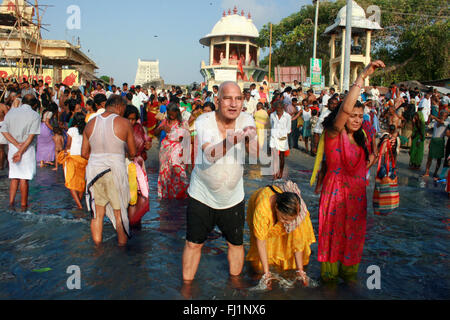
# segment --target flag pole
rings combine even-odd
[[[270,89],[271,78],[271,74],[272,58],[272,23],[270,23],[270,45],[269,62],[269,87]]]

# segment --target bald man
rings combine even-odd
[[[243,161],[246,151],[249,152],[250,141],[256,145],[256,125],[251,114],[243,112],[243,97],[240,87],[234,82],[225,82],[220,86],[218,94],[218,109],[214,112],[204,114],[197,119],[195,123],[198,134],[198,154],[196,160],[196,166],[192,174],[189,190],[189,204],[187,210],[187,230],[186,243],[183,255],[183,279],[187,284],[194,279],[200,261],[202,248],[209,234],[217,224],[228,244],[229,273],[233,277],[241,275],[244,261],[243,233],[245,218],[245,209],[243,175]]]

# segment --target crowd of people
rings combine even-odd
[[[312,181],[317,181],[316,192],[321,194],[319,208],[318,259],[322,264],[322,279],[333,282],[340,276],[346,280],[355,279],[362,255],[366,230],[367,202],[366,190],[368,185],[370,169],[386,152],[386,141],[397,159],[401,146],[410,148],[410,167],[414,170],[421,169],[427,135],[432,130],[428,158],[424,176],[428,176],[433,158],[437,162],[434,177],[438,180],[441,163],[445,160],[442,176],[448,173],[449,159],[449,135],[448,105],[450,95],[440,97],[436,91],[422,93],[392,84],[387,93],[382,95],[376,86],[367,92],[363,88],[364,80],[385,65],[380,61],[370,63],[359,76],[348,92],[336,93],[334,89],[323,90],[317,96],[312,89],[305,92],[298,82],[274,90],[265,82],[258,88],[255,83],[243,90],[234,82],[226,82],[209,90],[197,88],[187,92],[175,86],[169,90],[136,86],[109,86],[106,91],[99,82],[95,87],[70,88],[58,83],[52,89],[48,84],[8,83],[0,87],[0,170],[9,165],[10,193],[10,206],[14,207],[16,194],[20,186],[22,209],[28,208],[28,185],[35,175],[37,163],[41,167],[50,166],[57,172],[59,164],[63,168],[66,186],[79,209],[83,209],[83,197],[92,216],[91,225],[92,240],[101,245],[105,214],[117,231],[119,245],[125,245],[131,236],[131,230],[149,209],[149,189],[146,164],[147,152],[156,144],[159,150],[158,198],[163,199],[188,199],[186,241],[182,259],[183,279],[187,284],[194,280],[200,262],[202,248],[214,227],[218,226],[227,242],[230,276],[237,277],[242,273],[245,257],[243,242],[244,226],[246,221],[251,233],[250,249],[246,258],[268,283],[273,278],[268,265],[274,265],[283,270],[297,269],[297,279],[308,285],[310,280],[304,269],[310,259],[310,245],[316,241],[308,210],[295,183],[275,184],[289,179],[285,167],[286,157],[303,142],[305,153],[316,157]],[[243,175],[245,153],[256,159],[263,153],[273,158],[279,164],[272,173],[274,184],[258,190],[251,196],[246,215]]]

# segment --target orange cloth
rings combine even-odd
[[[69,154],[66,156],[63,150],[58,154],[57,159],[58,163],[64,166],[65,182],[66,180],[65,186],[70,190],[74,190],[80,192],[85,192],[86,182],[85,174],[88,161],[80,156],[72,156]]]
[[[245,260],[251,261],[253,266],[258,270],[262,270],[262,265],[260,261],[258,250],[255,239],[266,240],[266,245],[269,265],[275,265],[279,267],[283,270],[289,270],[298,269],[295,260],[295,252],[303,252],[303,264],[308,266],[311,253],[310,245],[316,241],[309,213],[308,213],[300,226],[295,230],[288,234],[285,230],[281,222],[274,225],[274,217],[270,203],[270,199],[274,194],[271,188],[267,187],[258,190],[251,196],[248,207],[247,216],[247,222],[250,229],[250,249]],[[274,187],[277,191],[281,192],[281,189]]]

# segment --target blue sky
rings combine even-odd
[[[305,4],[311,4],[313,0],[194,0],[190,1],[178,0],[136,0],[132,1],[104,0],[40,0],[39,5],[52,5],[45,10],[43,21],[49,31],[42,31],[43,39],[62,39],[71,41],[80,37],[83,52],[96,62],[99,68],[97,76],[107,75],[112,76],[117,84],[134,83],[138,59],[159,59],[161,75],[166,83],[186,84],[203,81],[199,71],[202,60],[208,61],[209,49],[199,44],[199,39],[209,33],[220,18],[224,10],[237,5],[240,13],[243,8],[246,14],[250,11],[253,21],[258,29],[268,22],[277,23],[283,18],[297,11]],[[67,30],[66,23],[68,17],[67,8],[72,5],[80,6],[81,13],[81,30]]]

